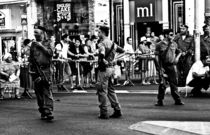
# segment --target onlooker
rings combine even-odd
[[[124,45],[124,49],[127,54],[126,54],[124,58],[125,64],[125,81],[123,85],[127,85],[131,82],[129,82],[130,78],[130,70],[132,62],[135,57],[134,52],[132,45],[132,39],[131,37],[127,37],[127,43]]]
[[[19,84],[20,79],[19,81],[20,69],[19,64],[17,64],[14,60],[13,62],[12,55],[9,53],[5,53],[4,57],[3,58],[4,62],[3,60],[2,66],[1,73],[0,71],[1,79],[2,79],[6,82],[8,82],[13,83],[13,87],[15,87],[15,98],[19,99],[20,97],[19,92],[20,92],[19,88],[20,82]],[[3,84],[1,84],[0,97],[0,99],[3,99],[4,97],[4,88]],[[2,83],[4,83],[3,81]]]
[[[24,87],[24,91],[22,95],[20,96],[25,97],[32,98],[32,96],[29,92],[29,90],[33,88],[33,86],[32,88],[33,84],[31,76],[29,73],[29,68],[27,62],[28,64],[28,58],[30,54],[30,52],[31,40],[29,39],[25,39],[23,43],[22,53],[21,51],[23,65],[21,66],[20,73],[20,85],[23,89]]]

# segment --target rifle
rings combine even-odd
[[[40,68],[40,67],[34,58],[32,58],[32,60],[35,66],[35,68],[37,72],[39,77],[35,79],[35,82],[39,82],[42,81],[43,85],[47,86],[48,88],[50,85],[49,80],[47,78],[45,74]]]
[[[160,87],[163,87],[160,89],[166,89],[167,81],[166,80],[166,76],[163,75],[165,75],[163,69],[160,69],[159,73],[160,83]]]

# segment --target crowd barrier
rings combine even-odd
[[[157,74],[154,62],[154,54],[144,54],[135,53],[126,55],[133,55],[135,56],[133,60],[133,58],[129,58],[128,63],[129,61],[129,70],[127,70],[125,71],[126,68],[125,67],[124,58],[121,56],[120,55],[117,59],[118,62],[123,63],[120,65],[122,73],[120,80],[125,80],[125,72],[129,72],[129,76],[131,80],[137,80],[141,81],[144,77],[147,77],[149,79],[158,79],[157,76]],[[53,59],[54,66],[55,68],[58,63],[70,62],[74,62],[76,63],[77,73],[77,77],[76,75],[77,80],[77,84],[78,86],[82,86],[83,85],[81,79],[83,74],[81,68],[81,63],[87,62],[92,64],[94,69],[97,69],[98,63],[98,61],[96,60],[78,59],[79,60],[65,59]],[[59,84],[60,82],[64,82],[64,78],[60,79],[63,81],[57,81],[59,76],[56,72],[57,71],[54,67],[54,78],[54,84]],[[63,74],[63,73],[64,72],[60,73]]]
[[[130,56],[134,55],[136,57],[132,58],[130,57],[128,61],[129,61],[129,70],[127,70],[125,71],[125,67],[124,58],[121,56],[118,57],[120,58],[116,60],[121,63],[123,63],[120,65],[122,73],[120,80],[125,80],[125,76],[124,72],[128,72],[129,72],[129,76],[131,80],[139,80],[139,83],[144,77],[153,78],[157,78],[156,67],[155,69],[154,60],[154,55],[148,54],[142,54],[135,53],[131,54],[126,54]],[[73,60],[69,58],[67,59],[54,59],[52,60],[53,64],[53,84],[56,85],[60,84],[65,82],[64,73],[64,71],[62,70],[58,70],[59,66],[62,66],[63,63],[68,62],[75,62],[77,71],[76,82],[77,82],[76,85],[77,87],[81,87],[83,86],[82,81],[82,76],[83,74],[81,68],[86,68],[81,66],[81,63],[86,63],[84,62],[90,63],[95,71],[95,75],[96,74],[98,63],[97,59],[93,60],[89,60],[82,58],[83,59]],[[28,67],[28,63],[26,62],[21,62],[23,63],[18,62],[13,64],[20,66]],[[0,68],[7,65],[1,64]],[[0,85],[0,86],[4,86],[2,81]],[[10,86],[13,87],[14,87],[12,83]]]

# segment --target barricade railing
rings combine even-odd
[[[144,79],[145,76],[148,80],[156,82],[156,79],[158,79],[156,70],[154,62],[155,55],[153,54],[143,54],[135,53],[131,53],[128,55],[133,55],[135,56],[134,59],[129,59],[130,65],[129,70],[130,74],[130,79],[133,80],[138,80],[140,81]],[[82,87],[83,85],[81,80],[82,76],[81,69],[81,63],[84,62],[93,63],[94,66],[92,67],[96,68],[98,64],[97,60],[88,60],[83,58],[81,59],[75,60],[68,58],[66,59],[53,59],[53,63],[60,62],[74,62],[76,63],[77,73],[77,83],[77,87]],[[122,57],[116,61],[118,61],[124,62],[124,58]],[[120,79],[121,80],[125,80],[125,79],[124,72]],[[55,73],[54,73],[54,77],[57,77],[58,75],[55,76]],[[55,79],[56,78],[54,78],[54,82],[56,82]],[[54,70],[54,72],[57,71],[55,70]],[[57,83],[53,83],[56,84],[58,84]],[[121,68],[122,70],[122,67]]]

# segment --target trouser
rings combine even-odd
[[[177,82],[178,84],[178,79],[176,65],[172,65],[164,67],[165,73],[169,77],[165,78],[169,83],[171,91],[171,94],[173,98],[176,101],[174,102],[178,102],[181,101],[180,96],[179,92],[178,94]],[[165,95],[166,85],[165,83],[160,83],[158,90],[158,95],[157,97],[159,101],[162,101],[163,100]]]
[[[188,85],[191,87],[193,87],[192,91],[191,92],[191,93],[196,94],[197,94],[201,93],[201,89],[204,88],[206,91],[209,87],[210,77],[208,77],[202,78],[199,77],[195,78],[191,81],[190,81]]]
[[[186,79],[189,71],[193,63],[193,59],[192,55],[188,53],[189,54],[184,55],[186,56],[181,56],[177,65],[178,71],[178,85],[181,86],[185,86],[186,84]]]
[[[105,72],[103,72],[99,71],[98,74],[98,78],[97,83],[96,85],[98,98],[100,111],[101,114],[107,114],[108,110],[107,107],[108,105],[107,100],[107,96],[111,104],[111,107],[115,110],[119,110],[121,109],[117,96],[115,92],[115,88],[114,90],[112,82],[111,79],[112,74],[113,76],[113,68],[107,68]]]
[[[49,80],[50,86],[47,86],[43,84],[43,81],[34,81],[34,88],[37,99],[37,102],[39,109],[38,109],[40,113],[44,113],[46,111],[52,112],[53,110],[53,100],[52,91],[51,78],[53,78],[49,75],[51,74],[47,74],[45,73],[47,79]]]

